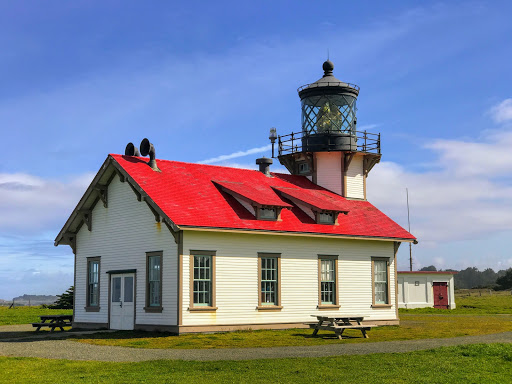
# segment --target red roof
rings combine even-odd
[[[263,205],[283,207],[287,207],[291,208],[292,206],[284,201],[266,185],[256,184],[252,183],[248,184],[241,182],[221,181],[211,180],[216,184],[241,196],[258,204]]]
[[[298,200],[314,207],[320,210],[343,212],[349,211],[348,207],[346,203],[347,200],[343,199],[345,201],[340,201],[339,196],[331,192],[322,190],[310,189],[295,187],[279,187],[273,186],[272,188],[282,193],[285,197],[289,196],[290,198]]]
[[[153,171],[142,158],[118,155],[110,155],[130,176],[175,224],[181,227],[208,227],[232,229],[292,232],[319,234],[406,239],[414,240],[413,236],[367,201],[346,199],[313,183],[303,176],[274,173],[269,177],[258,171],[245,169],[161,160],[156,161],[161,172]],[[258,220],[232,196],[218,187],[221,186],[264,205],[291,206],[291,209],[283,209],[281,213],[281,221]],[[277,190],[307,202],[322,209],[348,211],[347,215],[340,216],[338,225],[318,224],[309,216],[283,196],[279,196]]]

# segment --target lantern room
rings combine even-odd
[[[339,81],[333,74],[334,64],[330,61],[325,61],[323,65],[324,75],[316,82],[302,86],[298,90],[302,108],[302,149],[308,151],[351,150],[356,150],[356,103],[359,92],[359,86]]]

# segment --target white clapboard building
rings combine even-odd
[[[418,308],[430,307],[442,309],[455,309],[454,276],[457,272],[445,271],[398,271],[398,302],[399,308],[407,308],[411,309]]]
[[[359,315],[373,324],[398,324],[396,253],[401,242],[415,242],[414,237],[366,200],[366,179],[371,169],[380,159],[380,135],[357,131],[355,105],[359,90],[357,86],[337,80],[332,74],[333,66],[328,60],[323,67],[325,73],[321,80],[298,89],[302,105],[302,132],[281,136],[271,129],[270,141],[277,147],[277,157],[291,174],[272,173],[269,169],[272,159],[259,158],[260,171],[155,159],[154,148],[146,138],[141,144],[141,153],[151,159],[140,157],[136,148],[129,143],[124,155],[109,155],[55,240],[55,244],[70,244],[75,255],[75,287],[74,328],[165,330],[177,333],[246,329],[299,327],[312,320],[311,315]]]

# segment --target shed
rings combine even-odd
[[[440,271],[398,271],[398,302],[399,308],[419,308],[430,307],[448,309],[455,309],[454,282],[454,275],[458,272]]]

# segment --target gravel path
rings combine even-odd
[[[215,360],[236,360],[265,359],[295,357],[317,357],[343,355],[357,355],[377,353],[409,352],[447,346],[481,343],[512,343],[512,332],[497,334],[448,338],[349,344],[341,343],[318,346],[306,346],[259,348],[220,349],[140,349],[121,347],[92,345],[66,340],[50,339],[45,334],[36,338],[0,339],[0,356],[9,356],[32,357],[55,359],[86,360],[117,362],[131,362],[166,359],[210,361]]]

